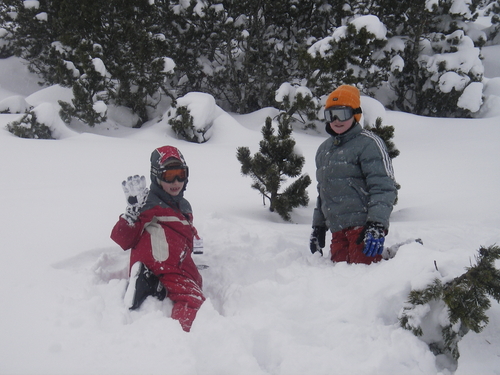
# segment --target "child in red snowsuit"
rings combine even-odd
[[[145,177],[134,176],[123,182],[123,187],[128,203],[126,213],[122,215],[112,230],[111,238],[125,250],[131,249],[130,260],[131,277],[127,293],[131,310],[137,308],[149,294],[163,299],[167,295],[173,302],[172,318],[178,320],[185,331],[189,332],[197,312],[205,299],[202,290],[202,278],[192,258],[193,240],[197,233],[192,223],[193,219],[191,206],[183,196],[188,179],[188,168],[182,155],[176,147],[165,146],[154,150],[151,156],[151,185],[149,190],[145,187]]]

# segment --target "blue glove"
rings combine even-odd
[[[373,222],[367,222],[364,229],[361,233],[357,243],[364,242],[364,247],[363,252],[366,256],[373,257],[382,254],[384,247],[383,247],[385,240],[386,230],[382,224]]]
[[[313,231],[310,238],[310,248],[312,255],[316,252],[320,252],[321,255],[323,255],[322,248],[325,247],[326,233],[326,227],[315,226],[314,228],[313,226]]]

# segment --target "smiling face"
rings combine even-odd
[[[329,124],[332,131],[339,135],[344,133],[351,128],[354,123],[354,117],[351,117],[351,118],[344,121],[339,121],[337,118]]]
[[[161,181],[161,186],[165,192],[172,196],[176,196],[182,191],[185,182],[179,182],[177,179],[173,181],[175,182],[169,182]]]

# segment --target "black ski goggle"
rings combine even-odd
[[[328,122],[332,122],[336,119],[339,121],[344,121],[348,120],[353,117],[355,113],[360,113],[359,108],[358,111],[357,111],[350,107],[346,106],[335,106],[325,109],[324,114],[325,120]]]

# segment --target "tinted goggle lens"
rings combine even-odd
[[[327,122],[332,122],[336,119],[338,119],[338,121],[345,121],[353,117],[354,113],[353,109],[350,107],[342,107],[338,106],[340,107],[332,107],[325,109],[324,115]]]
[[[176,180],[180,182],[184,182],[187,178],[188,177],[187,172],[187,170],[183,168],[179,168],[175,169],[171,169],[163,170],[161,173],[161,180],[164,181],[168,183],[172,183]]]

